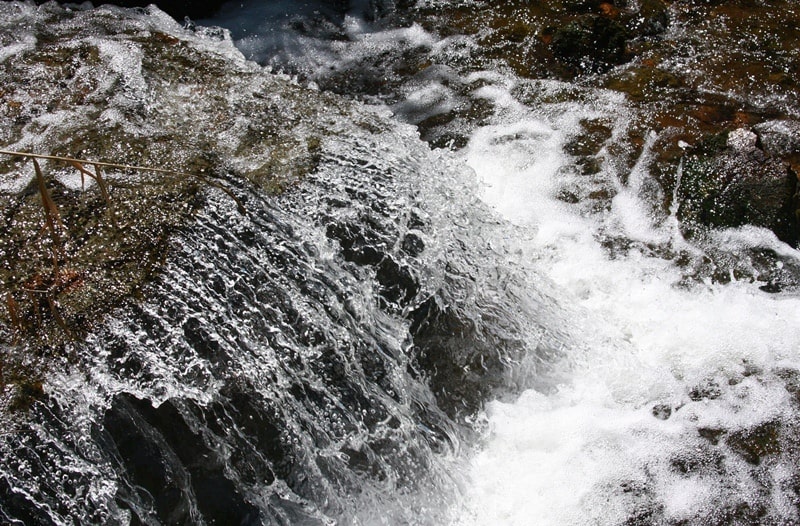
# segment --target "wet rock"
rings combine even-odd
[[[613,130],[609,125],[601,120],[593,120],[585,119],[580,122],[581,127],[580,132],[570,139],[564,146],[564,151],[575,156],[592,156],[597,154],[607,141],[611,138]]]
[[[647,480],[623,480],[617,487],[609,488],[610,492],[612,492],[625,503],[629,513],[625,520],[619,523],[622,526],[644,526],[656,523],[663,514],[663,505],[658,502],[655,497],[653,485]]]
[[[386,257],[389,242],[383,234],[371,228],[369,224],[339,223],[328,224],[326,234],[328,238],[338,240],[343,256],[347,261],[351,261],[359,265],[377,265]]]
[[[699,401],[705,399],[713,400],[718,398],[722,395],[722,391],[718,383],[714,380],[709,380],[692,388],[689,392],[689,398],[693,401]]]
[[[411,269],[407,266],[400,264],[391,257],[387,257],[380,262],[377,269],[376,278],[380,285],[380,294],[383,299],[390,304],[402,307],[406,306],[416,295],[420,289],[418,281],[413,274]]]
[[[413,312],[411,332],[414,338],[416,360],[421,370],[429,371],[431,388],[436,396],[438,404],[450,417],[474,413],[497,382],[492,382],[485,374],[479,357],[485,354],[491,356],[490,349],[475,332],[475,327],[467,320],[461,319],[454,310],[439,305],[433,297]]]
[[[420,237],[420,236],[414,233],[408,233],[403,239],[402,248],[408,255],[412,257],[416,257],[420,255],[423,251],[425,247],[424,241]]]
[[[143,0],[113,0],[107,1],[94,2],[96,6],[105,5],[111,5],[128,8],[143,8],[154,3],[160,9],[168,14],[178,21],[183,21],[186,17],[193,19],[212,18],[226,2],[226,0],[205,0],[201,1],[185,0],[159,0],[155,1]],[[343,12],[349,7],[349,3],[345,0],[327,0],[325,3],[335,9]],[[377,10],[377,5],[383,5],[383,2],[375,2]],[[44,0],[35,0],[39,3],[44,3]]]
[[[782,449],[781,441],[782,433],[782,427],[780,422],[767,422],[745,430],[735,432],[730,434],[726,439],[726,443],[730,448],[741,456],[748,462],[752,464],[758,465],[766,456],[781,453]]]
[[[552,30],[550,47],[556,59],[570,70],[577,73],[606,71],[615,65],[622,63],[625,59],[626,40],[631,37],[627,29],[620,23],[612,19],[596,15],[586,15],[577,20]]]
[[[656,404],[651,410],[652,415],[656,418],[661,420],[665,420],[669,419],[672,414],[673,409],[670,405],[666,404]]]
[[[563,0],[563,6],[566,11],[571,13],[582,14],[594,12],[598,10],[600,5],[604,2],[600,0]]]
[[[661,0],[641,0],[639,3],[639,9],[630,16],[627,22],[627,26],[632,33],[638,37],[657,35],[664,32],[670,25],[670,18],[667,5]]]
[[[703,427],[698,428],[698,433],[701,437],[705,439],[713,445],[718,444],[720,437],[724,435],[726,431],[722,429],[711,428]]]
[[[795,195],[797,184],[797,177],[783,161],[769,155],[757,146],[758,138],[755,133],[744,129],[738,129],[731,132],[707,138],[688,153],[678,191],[680,202],[678,217],[684,222],[716,227],[733,227],[749,224],[772,229],[781,240],[793,245],[797,244],[799,231],[796,214]]]
[[[203,523],[212,524],[249,524],[272,523],[279,517],[292,517],[307,524],[318,524],[315,520],[288,501],[274,497],[266,515],[250,502],[249,486],[272,483],[277,475],[290,483],[302,480],[300,462],[296,461],[291,440],[285,440],[286,430],[279,429],[282,423],[273,421],[276,412],[250,389],[228,388],[223,396],[205,408],[185,400],[167,400],[156,407],[147,399],[140,400],[128,394],[117,395],[112,405],[105,413],[102,430],[98,429],[98,439],[107,454],[118,464],[126,482],[117,495],[118,504],[144,524],[156,520],[164,524]],[[230,433],[232,428],[238,431],[236,448],[226,457],[224,450],[218,449],[215,442]],[[210,423],[205,435],[196,431],[197,424],[204,421]]]
[[[800,155],[800,121],[785,119],[787,120],[773,120],[758,124],[753,127],[754,132],[757,134],[760,146],[763,151],[769,155],[779,157],[787,157],[796,155]]]
[[[776,376],[782,380],[787,391],[791,393],[795,402],[800,403],[800,370],[787,367],[776,369],[775,372]]]
[[[326,236],[339,242],[341,253],[345,260],[361,266],[369,266],[375,268],[375,277],[379,285],[379,293],[384,302],[383,307],[392,310],[401,309],[409,303],[419,291],[420,287],[412,269],[398,260],[393,251],[396,233],[384,231],[378,227],[378,222],[363,217],[364,222],[359,224],[339,222],[329,224],[326,229]],[[409,234],[403,239],[401,247],[409,257],[418,257],[424,249],[423,241],[415,234]]]
[[[718,474],[723,471],[724,457],[720,452],[706,444],[704,447],[683,451],[670,459],[670,467],[676,472],[686,476],[695,476],[699,474]]]
[[[732,149],[736,153],[741,155],[754,154],[757,149],[758,136],[753,132],[744,128],[740,128],[729,132],[726,143],[728,148]]]
[[[411,329],[414,346],[413,353],[417,368],[430,376],[429,382],[439,407],[450,417],[460,421],[478,411],[489,395],[498,393],[500,388],[507,386],[509,370],[505,362],[523,351],[522,342],[514,340],[507,335],[496,333],[497,328],[480,325],[476,320],[470,319],[455,306],[450,306],[434,297],[421,304],[411,315],[412,324]]]
[[[591,73],[604,72],[633,58],[633,42],[660,34],[666,30],[670,22],[667,6],[660,0],[646,0],[635,5],[624,2],[604,2],[577,0],[563,3],[567,13],[579,13],[573,20],[567,19],[545,30],[541,35],[547,42],[556,59],[564,65],[573,73]]]

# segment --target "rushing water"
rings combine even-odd
[[[244,55],[299,79],[375,105],[361,106],[368,126],[332,121],[319,170],[277,201],[240,188],[251,214],[242,217],[224,195],[213,195],[195,225],[180,235],[177,252],[142,303],[129,305],[78,349],[85,358],[76,372],[51,374],[48,403],[35,406],[33,423],[1,441],[0,518],[25,524],[85,523],[578,525],[740,523],[793,524],[798,522],[797,392],[800,387],[800,299],[793,290],[770,295],[748,280],[714,281],[702,269],[709,257],[738,269],[754,248],[773,251],[777,270],[800,267],[798,253],[764,229],[745,227],[716,232],[692,241],[683,238],[673,208],[660,210],[664,191],[646,170],[652,134],[632,170],[615,161],[613,145],[624,136],[633,110],[619,93],[586,90],[562,82],[522,80],[505,71],[458,67],[472,43],[462,37],[438,38],[416,26],[389,29],[363,20],[364,6],[345,13],[314,3],[251,4],[225,10],[213,23],[227,26]],[[598,154],[603,168],[588,179],[565,151],[586,120],[602,121],[612,131]],[[455,119],[425,139],[452,147],[431,151],[414,126],[463,107],[482,108],[479,115]],[[433,65],[410,79],[398,77],[390,65],[411,51],[426,56]],[[608,195],[600,205],[590,194]]]
[[[636,524],[697,522],[790,524],[799,521],[795,471],[797,411],[786,379],[797,369],[800,340],[800,300],[795,293],[768,295],[748,279],[720,284],[693,272],[675,256],[682,253],[693,261],[721,252],[732,267],[747,259],[748,250],[765,249],[778,254],[775,268],[797,268],[798,253],[774,238],[772,232],[748,227],[717,232],[705,240],[684,240],[675,215],[677,202],[665,213],[657,209],[665,193],[647,171],[650,139],[631,171],[615,165],[610,146],[626,131],[633,111],[619,93],[596,91],[560,103],[558,93],[577,89],[555,81],[526,81],[498,71],[460,71],[452,66],[468,59],[471,43],[462,37],[439,39],[416,26],[381,31],[351,20],[348,45],[295,35],[290,57],[255,45],[258,39],[247,35],[241,46],[258,60],[298,73],[323,85],[389,103],[398,118],[414,124],[483,101],[492,109],[478,123],[456,119],[448,126],[463,147],[453,157],[475,171],[478,197],[508,223],[502,234],[517,262],[529,272],[528,287],[539,289],[543,277],[556,285],[558,304],[571,315],[545,321],[545,327],[568,334],[552,367],[560,383],[523,391],[517,400],[491,401],[486,408],[487,427],[476,453],[467,457],[465,491],[447,515],[454,524]],[[591,180],[579,173],[565,148],[586,120],[602,121],[613,130],[598,156],[608,162]],[[392,79],[391,62],[410,50],[424,54],[434,65],[409,79]],[[334,70],[361,69],[364,77],[385,56],[384,71],[389,89],[371,90],[366,81],[346,83]],[[602,190],[612,197],[600,207],[585,196]],[[759,435],[763,449],[755,453],[742,443]],[[522,382],[533,386],[541,370],[532,370]],[[767,436],[779,429],[787,435],[771,445]],[[580,194],[575,203],[561,198],[566,190]],[[776,454],[764,463],[755,457],[761,453]]]

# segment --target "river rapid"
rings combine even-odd
[[[342,9],[329,3],[251,1],[228,4],[215,19],[193,22],[188,29],[158,21],[158,30],[186,34],[233,54],[232,45],[271,74],[313,93],[334,93],[347,109],[319,107],[315,116],[326,130],[313,171],[276,198],[239,183],[231,187],[249,208],[244,217],[224,193],[212,191],[195,221],[177,234],[171,256],[142,299],[127,303],[73,349],[81,358],[48,373],[45,399],[33,405],[29,422],[1,436],[0,519],[10,524],[196,524],[581,525],[800,524],[800,294],[800,253],[766,228],[747,225],[688,234],[680,219],[682,162],[670,166],[672,187],[651,170],[664,129],[645,129],[635,147],[628,142],[647,110],[621,93],[579,81],[522,77],[506,66],[473,58],[480,39],[466,34],[441,35],[391,15],[398,6],[366,2]],[[681,41],[685,28],[676,26],[663,38]],[[151,24],[152,11],[137,11],[137,24]],[[601,130],[583,152],[590,126]],[[780,277],[780,290],[764,286]]]

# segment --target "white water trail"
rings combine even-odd
[[[482,449],[468,465],[472,485],[466,492],[463,507],[454,512],[454,525],[523,525],[618,524],[656,508],[666,522],[690,519],[738,492],[747,501],[759,491],[742,475],[750,468],[738,458],[723,459],[725,477],[702,474],[692,476],[675,469],[675,459],[703,447],[698,428],[738,430],[779,418],[791,406],[785,386],[766,378],[753,378],[750,373],[800,365],[800,297],[769,295],[748,282],[680,286],[682,271],[672,262],[635,248],[613,258],[601,244],[606,235],[647,243],[686,247],[674,217],[657,217],[652,211],[653,193],[661,190],[646,171],[647,142],[642,157],[623,183],[611,172],[605,174],[616,193],[608,213],[591,213],[556,199],[563,186],[585,184],[566,175],[569,159],[561,149],[580,119],[600,115],[613,119],[611,94],[599,94],[595,104],[554,112],[523,109],[473,133],[463,158],[483,184],[482,199],[509,221],[521,227],[517,242],[531,265],[561,287],[563,302],[572,303],[599,333],[581,335],[582,349],[566,350],[565,376],[570,379],[551,395],[529,390],[512,403],[491,402],[486,409],[489,427]],[[771,497],[772,517],[795,521],[797,512],[786,495],[776,490]],[[721,396],[694,400],[689,393],[704,382],[723,386]],[[670,418],[656,418],[654,408],[668,408]],[[762,231],[760,243],[769,246],[774,242]],[[578,327],[576,320],[564,319],[565,327]],[[784,476],[773,472],[774,482]]]

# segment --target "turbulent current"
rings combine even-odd
[[[225,193],[212,189],[194,222],[179,231],[164,270],[139,299],[121,307],[70,352],[78,358],[48,374],[44,399],[32,405],[28,420],[0,436],[0,522],[11,524],[276,524],[500,525],[799,524],[800,298],[792,287],[771,295],[753,279],[739,279],[755,250],[770,252],[770,273],[798,273],[800,254],[766,229],[748,226],[714,230],[688,240],[679,226],[677,189],[668,208],[660,207],[668,193],[647,170],[658,134],[648,133],[631,169],[616,158],[635,111],[621,94],[553,80],[522,79],[507,70],[462,65],[475,42],[464,36],[437,36],[413,24],[393,28],[374,21],[385,14],[372,3],[343,12],[322,4],[225,7],[219,17],[176,32],[223,25],[221,47],[236,44],[245,57],[301,85],[351,98],[356,117],[331,111],[314,170],[279,197],[233,182],[231,189],[247,207],[244,215]],[[586,121],[601,122],[608,132],[597,148],[603,166],[586,178],[569,152]],[[431,65],[406,79],[397,65],[414,53]],[[453,112],[458,116],[439,126],[435,118]],[[731,279],[712,279],[711,265]]]

